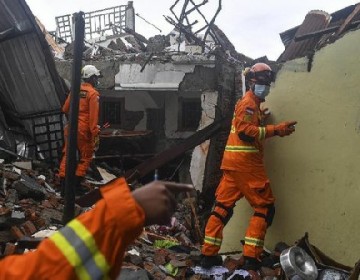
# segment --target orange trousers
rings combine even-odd
[[[79,159],[76,170],[76,176],[83,177],[85,176],[88,169],[92,160],[94,151],[94,142],[91,138],[90,133],[83,133],[79,132],[77,136],[77,147],[79,154]],[[67,129],[65,129],[64,138],[65,139],[63,149],[63,155],[60,163],[59,172],[59,177],[65,177],[66,163],[67,153],[66,155],[67,147]]]
[[[264,171],[249,173],[244,173],[235,171],[223,170],[223,176],[215,193],[216,203],[212,215],[210,216],[205,229],[205,234],[204,243],[202,247],[202,254],[208,256],[216,255],[220,249],[223,238],[223,229],[225,225],[223,219],[229,218],[230,213],[234,207],[237,201],[244,197],[249,203],[255,212],[251,218],[245,236],[245,244],[243,250],[243,255],[248,257],[259,258],[263,250],[264,240],[267,228],[271,224],[275,208],[273,207],[275,199],[270,188],[269,180]]]

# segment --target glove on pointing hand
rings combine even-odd
[[[294,121],[286,121],[288,122],[283,122],[279,124],[275,125],[274,129],[275,133],[275,135],[277,135],[281,137],[286,136],[292,134],[295,130],[295,124],[298,122]]]

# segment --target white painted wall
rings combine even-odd
[[[269,230],[265,243],[271,250],[278,241],[284,241],[291,245],[309,231],[310,242],[336,261],[352,266],[360,257],[360,99],[360,29],[347,34],[334,43],[316,52],[311,72],[306,71],[307,59],[300,59],[288,62],[278,74],[276,83],[266,103],[272,112],[274,123],[286,120],[297,120],[296,133],[289,137],[269,139],[266,145],[266,165],[276,199],[276,214],[273,225]],[[248,220],[252,212],[245,201],[241,201],[236,208],[234,216],[225,229],[225,235],[222,251],[241,249],[240,239],[243,239]]]
[[[148,90],[177,91],[180,83],[183,79],[186,73],[190,73],[194,71],[196,65],[192,64],[186,64],[188,65],[169,63],[152,62],[147,64],[141,72],[143,66],[139,64],[120,64],[119,71],[115,76],[115,85],[117,90]]]

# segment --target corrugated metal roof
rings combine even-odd
[[[354,5],[349,6],[335,12],[331,14],[331,24],[334,23],[339,22],[337,21],[342,21],[350,15],[357,5],[358,4],[354,4]]]
[[[2,106],[6,107],[5,111],[10,111],[15,114],[22,115],[27,115],[47,112],[60,109],[60,97],[63,93],[60,78],[56,76],[56,71],[54,61],[43,35],[36,24],[34,18],[24,0],[8,0],[0,2],[0,32],[11,29],[15,30],[8,37],[0,40],[0,95]]]
[[[330,28],[340,26],[354,10],[358,4],[356,4],[344,8],[335,12],[330,15],[331,17],[321,16],[321,13],[328,15],[324,12],[320,11],[310,11],[302,24],[280,33],[281,40],[285,46],[285,50],[281,56],[279,57],[277,61],[282,62],[299,57],[303,57],[307,55],[311,52],[322,47],[329,42],[329,39],[332,35]],[[306,34],[310,34],[316,31],[328,31],[316,36],[311,36],[303,40],[295,42],[295,38]],[[354,21],[360,20],[360,13],[351,20]]]
[[[353,5],[348,7],[347,7],[332,14],[332,19],[328,27],[331,28],[336,28],[338,31],[338,27],[342,25],[348,17],[355,9],[357,5]],[[323,35],[319,40],[317,47],[318,49],[322,47],[328,43],[333,41],[337,39],[338,38],[332,38],[333,32],[332,33],[328,33]],[[360,19],[360,14],[358,14],[352,18],[351,22],[354,23],[359,21]],[[349,31],[352,28],[348,28]]]
[[[356,5],[356,4],[344,8],[331,14],[331,21],[329,25],[331,25],[335,22],[336,24],[337,22],[342,20],[343,21],[354,9]],[[279,34],[284,45],[287,46],[289,41],[290,41],[294,38],[297,31],[301,25],[294,27],[285,31]]]
[[[285,47],[287,47],[293,39],[294,38],[297,31],[299,27],[300,26],[297,26],[293,28],[282,33],[280,33],[280,37]]]
[[[62,102],[64,98],[64,90],[61,79],[56,70],[53,56],[43,34],[36,23],[35,19],[29,8],[24,0],[2,0],[0,4],[0,106],[6,117],[6,121],[14,122],[23,127],[28,134],[32,136],[36,133],[33,126],[33,119],[40,115],[57,115],[60,111]]]
[[[294,37],[316,31],[321,30],[327,27],[330,21],[330,15],[322,11],[310,11],[306,16],[303,23],[297,30]],[[296,42],[293,40],[289,43],[284,52],[278,60],[281,61],[285,61],[293,59],[299,57],[306,56],[308,51],[314,49],[318,41],[315,37],[311,39],[305,40],[298,42]]]

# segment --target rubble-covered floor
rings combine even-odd
[[[262,262],[262,267],[257,271],[250,271],[240,270],[244,260],[240,252],[230,252],[222,255],[224,263],[222,267],[216,267],[206,270],[199,266],[201,255],[200,251],[201,237],[197,212],[199,208],[197,204],[196,193],[186,196],[178,197],[181,202],[169,225],[155,225],[145,228],[142,235],[129,247],[124,260],[122,272],[118,279],[164,279],[168,280],[173,279],[287,279],[280,264],[279,259],[281,252],[290,246],[280,241],[273,251],[265,250]],[[0,181],[0,251],[2,256],[19,253],[24,253],[27,249],[35,248],[39,241],[63,226],[62,221],[64,201],[59,194],[59,183],[54,171],[45,164],[36,161],[29,163],[0,164]],[[355,267],[350,277],[351,268],[346,267],[324,257],[321,252],[314,250],[314,257],[319,265],[319,271],[330,271],[325,269],[339,269],[345,279],[358,279],[359,267]],[[90,190],[98,184],[111,179],[115,176],[102,169],[104,181],[98,182],[89,179],[82,185]],[[312,248],[306,235],[298,244],[304,244]],[[88,210],[77,206],[76,215]],[[323,273],[322,279],[334,279]],[[27,243],[23,240],[31,240]]]

